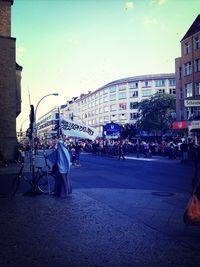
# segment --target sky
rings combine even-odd
[[[95,90],[114,80],[139,75],[166,73],[175,73],[175,58],[181,56],[180,41],[195,19],[200,12],[200,0],[135,0],[131,1],[121,0],[15,0],[12,9],[12,32],[11,36],[16,38],[16,61],[23,67],[21,84],[22,88],[22,111],[17,120],[17,131],[23,126],[23,130],[28,129],[28,121],[31,103],[36,107],[41,98],[48,94],[59,92],[59,96],[49,96],[44,98],[37,107],[37,119],[56,106],[63,104],[82,93]]]

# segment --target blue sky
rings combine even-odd
[[[174,59],[180,56],[180,41],[197,16],[200,12],[200,0],[135,0],[131,1],[121,0],[15,0],[12,9],[12,37],[16,37],[17,62],[23,67],[22,78],[22,111],[17,121],[18,129],[29,114],[29,104],[28,91],[30,91],[31,101],[35,106],[44,95],[55,92],[60,93],[59,97],[51,96],[43,100],[38,108],[37,117],[44,114],[56,105],[63,104],[73,97],[89,91],[93,91],[113,80],[138,75],[175,72]]]

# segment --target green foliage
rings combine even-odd
[[[129,139],[129,140],[136,136],[137,132],[136,126],[132,124],[127,124],[129,123],[125,124],[126,125],[122,126],[121,131],[121,138],[124,139]]]
[[[176,105],[176,101],[175,96],[167,94],[163,94],[161,95],[155,95],[150,98],[143,101],[139,104],[139,110],[141,114],[141,116],[138,122],[138,126],[141,130],[149,132],[161,132],[161,134],[165,133],[166,132],[171,128],[171,124],[173,120],[172,115],[175,111]]]

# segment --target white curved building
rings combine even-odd
[[[169,73],[167,74],[143,75],[121,79],[111,82],[96,90],[87,94],[82,94],[73,101],[68,101],[66,107],[61,111],[66,115],[83,122],[87,125],[99,128],[99,133],[102,134],[102,126],[110,122],[114,122],[123,125],[127,123],[135,124],[138,118],[138,103],[145,99],[150,97],[155,94],[162,94],[166,93],[176,95],[175,74],[173,73]]]

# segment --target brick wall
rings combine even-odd
[[[9,1],[4,1],[0,0],[0,36],[10,37],[11,35],[11,2]]]
[[[14,155],[16,146],[16,74],[15,51],[15,38],[10,38],[0,37],[0,52],[1,50],[0,57],[0,115],[0,149],[3,153],[4,157],[9,161],[14,159]]]

